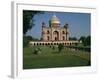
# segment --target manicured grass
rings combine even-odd
[[[89,52],[79,51],[72,50],[66,49],[66,48],[61,51],[61,53],[58,52],[58,48],[57,47],[54,49],[51,48],[53,47],[45,46],[36,46],[32,47],[27,47],[23,49],[23,55],[24,53],[23,58],[23,67],[24,69],[28,69],[43,68],[48,68],[63,67],[68,67],[83,66],[90,66],[90,54]],[[38,48],[38,47],[41,48],[41,54],[36,55],[34,54],[33,53],[33,49]]]

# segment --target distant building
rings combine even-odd
[[[42,36],[40,37],[42,37],[41,41],[31,41],[30,44],[35,45],[57,45],[61,43],[61,44],[66,45],[75,45],[81,42],[77,41],[70,41],[69,38],[70,32],[69,31],[69,27],[67,23],[65,25],[61,26],[60,20],[55,16],[57,15],[53,15],[49,21],[49,26],[47,26],[43,21],[42,26]]]
[[[65,24],[62,28],[60,22],[60,20],[55,16],[57,15],[53,15],[49,21],[49,28],[43,21],[42,26],[42,40],[45,41],[66,41],[67,40],[68,42],[69,38],[69,31],[68,24]]]

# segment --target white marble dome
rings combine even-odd
[[[51,17],[50,22],[52,24],[60,24],[60,19],[59,21],[58,16],[57,18],[55,14]]]

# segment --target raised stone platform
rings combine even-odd
[[[33,45],[56,45],[60,44],[67,45],[76,45],[82,42],[78,41],[30,41],[30,44]]]

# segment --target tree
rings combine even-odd
[[[34,22],[36,20],[33,19],[36,14],[40,14],[44,12],[40,11],[35,11],[27,10],[23,10],[23,36],[24,34],[23,39],[23,47],[26,47],[29,43],[29,41],[34,40],[38,40],[36,39],[35,39],[30,36],[25,36],[26,32],[30,29],[35,25]]]
[[[82,41],[83,46],[85,43],[86,36],[85,38],[85,36],[81,36],[79,40]]]
[[[58,44],[58,48],[59,52],[61,52],[64,46],[62,45],[64,44]]]
[[[32,40],[35,41],[39,41],[39,39],[34,37],[33,38]]]
[[[35,24],[34,25],[34,20],[33,19],[36,14],[44,13],[41,11],[35,11],[27,10],[23,10],[23,34],[25,35],[28,30],[32,28]]]
[[[69,40],[77,40],[77,38],[75,37],[69,37]]]
[[[89,36],[87,36],[86,41],[86,46],[90,46],[91,44],[91,37]]]
[[[81,36],[79,40],[83,42],[81,43],[85,46],[90,46],[91,44],[91,37],[90,36],[84,37],[86,36]]]
[[[30,41],[34,39],[30,36],[23,36],[23,47],[24,47],[28,46],[29,42]]]

